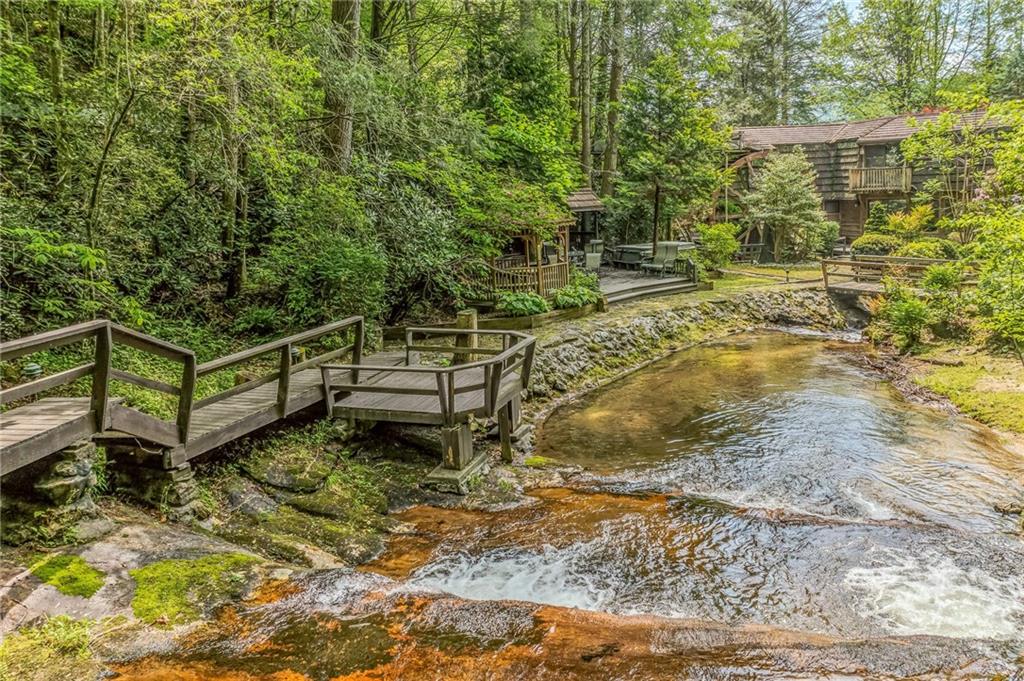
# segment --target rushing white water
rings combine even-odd
[[[428,563],[412,574],[410,585],[474,599],[519,600],[617,613],[703,618],[728,623],[757,623],[856,637],[896,634],[927,634],[1024,642],[1024,544],[1014,533],[1014,521],[993,511],[991,503],[1024,494],[1024,451],[973,422],[912,405],[858,364],[849,349],[819,338],[764,333],[680,353],[555,413],[541,433],[539,448],[544,455],[584,465],[593,489],[629,495],[571,493],[542,498],[542,510],[502,511],[485,520],[486,531],[442,538]]]
[[[946,636],[999,639],[1019,639],[1024,637],[1024,581],[1016,577],[1001,580],[977,568],[963,569],[948,558],[933,554],[923,558],[902,556],[889,552],[879,560],[877,566],[853,568],[847,572],[844,583],[858,598],[867,612],[883,621],[890,632],[905,634],[930,634]]]

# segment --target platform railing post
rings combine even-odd
[[[187,442],[197,377],[196,366],[196,360],[194,355],[189,355],[183,358],[183,365],[182,378],[178,403],[177,424],[180,442],[183,444]]]
[[[360,317],[356,323],[351,362],[352,365],[360,364],[363,353],[364,341],[364,320]],[[359,377],[359,370],[354,368],[351,372],[351,382],[357,385]]]
[[[106,430],[108,417],[107,411],[108,403],[109,380],[112,358],[112,333],[109,322],[97,330],[94,366],[92,377],[90,408],[95,412],[97,432]]]
[[[471,308],[459,311],[456,316],[456,328],[461,329],[476,331],[478,326],[477,310]],[[472,349],[478,347],[478,338],[476,333],[461,333],[456,336],[456,340],[455,344],[457,348],[468,348]],[[471,362],[476,359],[476,355],[471,353],[462,355],[456,352],[451,363],[458,364]]]
[[[280,352],[278,376],[277,399],[277,410],[279,417],[284,417],[287,413],[288,398],[291,370],[291,351],[292,345],[289,343],[281,347]]]

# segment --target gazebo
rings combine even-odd
[[[583,252],[589,240],[599,239],[599,227],[600,215],[607,209],[598,195],[591,188],[581,188],[568,195],[566,201],[570,211],[574,215],[575,225],[569,235],[569,244],[570,250]]]
[[[533,231],[524,231],[513,235],[511,240],[503,255],[490,259],[485,268],[472,282],[480,292],[493,299],[501,292],[534,292],[548,298],[553,291],[568,285],[570,272],[569,244],[571,220],[562,220],[556,223],[553,238],[545,239]]]

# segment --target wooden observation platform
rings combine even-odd
[[[512,331],[457,329],[408,329],[404,352],[379,353],[363,360],[364,322],[360,316],[342,320],[198,365],[193,351],[101,319],[0,344],[0,360],[7,361],[70,344],[91,342],[92,362],[0,390],[0,404],[14,406],[0,414],[0,474],[6,475],[89,437],[107,445],[133,444],[160,452],[164,469],[180,468],[191,459],[299,411],[322,404],[327,414],[338,418],[434,425],[442,427],[442,468],[463,473],[474,459],[468,425],[469,416],[498,419],[504,453],[509,456],[510,429],[517,415],[519,394],[528,384],[534,349],[534,338]],[[180,365],[180,379],[173,384],[115,368],[113,357],[119,344]],[[173,422],[150,414],[111,393],[112,380],[171,396],[177,403]],[[250,375],[232,387],[204,395],[199,389],[202,378],[254,362],[264,368],[262,375]],[[44,393],[88,377],[92,380],[89,397],[40,397]],[[335,348],[305,359],[306,346],[332,338]],[[434,363],[419,364],[420,353],[430,353]],[[483,347],[480,338],[494,339],[499,347]],[[432,344],[413,342],[416,337],[433,339]]]

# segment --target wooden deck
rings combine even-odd
[[[441,425],[446,422],[441,398],[438,392],[436,374],[432,373],[385,373],[378,381],[368,381],[380,389],[416,390],[418,394],[403,394],[391,392],[355,392],[336,399],[333,408],[333,415],[363,419]],[[469,414],[482,417],[490,415],[485,410],[484,386],[486,370],[483,366],[455,372],[454,377],[454,386],[456,390],[472,388],[454,395],[454,413],[457,418]],[[507,402],[520,389],[519,376],[509,376],[503,377],[497,400],[499,405]]]
[[[881,282],[861,281],[843,281],[839,282],[833,281],[828,286],[828,291],[841,295],[849,295],[858,296],[863,295],[872,296],[881,294],[884,288]]]
[[[622,269],[602,268],[600,272],[600,290],[605,297],[609,305],[645,298],[695,291],[698,287],[692,277],[669,276],[659,277]]]
[[[32,463],[49,454],[96,433],[96,414],[91,408],[89,398],[45,398],[0,415],[0,475]]]
[[[323,404],[329,416],[443,425],[463,424],[469,415],[493,417],[525,387],[532,359],[533,338],[516,332],[449,329],[408,329],[405,349],[362,358],[363,319],[353,317],[199,365],[190,351],[101,320],[0,344],[0,354],[7,360],[65,344],[94,340],[96,353],[91,363],[0,391],[0,403],[25,402],[0,414],[0,468],[4,475],[88,437],[111,443],[134,442],[163,451],[165,466],[172,467],[304,409]],[[182,363],[182,380],[173,385],[112,368],[110,347],[117,342]],[[155,417],[108,396],[111,378],[178,397],[177,419],[172,423]],[[200,400],[195,395],[196,379],[269,355],[276,358],[278,369]],[[26,402],[39,393],[86,377],[92,377],[92,397],[55,397]],[[292,351],[329,335],[342,337],[343,346],[300,362]],[[451,355],[450,366],[411,364],[421,351]],[[467,339],[486,334],[501,339],[502,350],[486,349]],[[452,345],[413,343],[415,334],[455,339]],[[347,365],[328,365],[342,356],[350,359]],[[485,357],[474,362],[463,362],[467,355]]]

